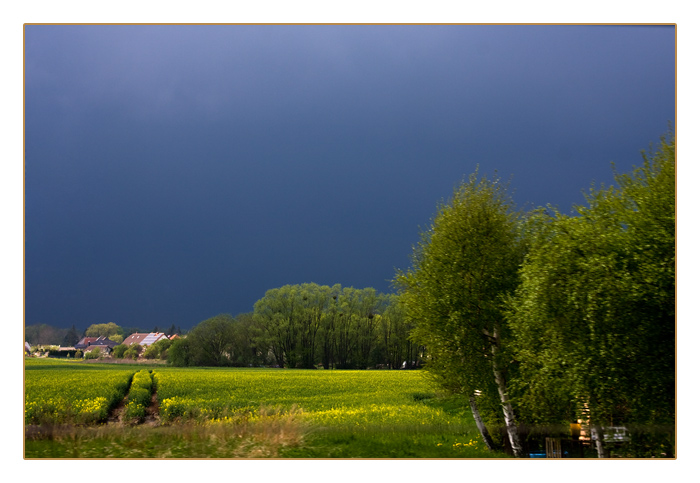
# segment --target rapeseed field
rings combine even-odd
[[[201,458],[208,457],[231,458],[479,458],[505,455],[488,452],[479,438],[468,408],[447,404],[421,371],[368,371],[202,368],[149,367],[29,360],[25,364],[25,424],[35,430],[25,437],[25,458]],[[152,392],[151,420],[144,423],[146,396],[141,394],[145,387]],[[118,423],[106,423],[108,419],[121,401],[124,409]]]

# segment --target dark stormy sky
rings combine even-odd
[[[592,183],[612,183],[611,161],[623,172],[642,162],[640,151],[657,141],[675,119],[675,28],[654,26],[401,26],[395,25],[295,26],[67,26],[27,25],[25,33],[25,323],[80,327],[112,321],[123,326],[189,328],[214,314],[248,312],[266,290],[288,284],[311,282],[390,291],[395,269],[408,267],[411,248],[434,214],[438,201],[449,198],[455,185],[475,170],[509,179],[518,205],[556,205],[567,213]]]

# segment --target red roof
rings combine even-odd
[[[140,345],[147,346],[153,344],[159,340],[167,337],[164,333],[156,332],[150,333],[135,333],[128,336],[122,343],[128,346],[135,343]]]
[[[139,344],[150,334],[146,333],[134,333],[130,335],[122,342],[122,343],[127,346],[133,344]]]

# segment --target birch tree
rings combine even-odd
[[[507,355],[507,342],[510,336],[504,319],[503,298],[514,291],[518,282],[518,269],[524,255],[524,245],[519,235],[519,222],[510,197],[497,179],[492,181],[482,178],[476,173],[458,187],[450,201],[441,205],[430,227],[421,234],[420,241],[413,251],[411,268],[405,272],[398,272],[395,281],[408,317],[415,326],[412,333],[413,339],[426,345],[431,358],[428,367],[446,388],[469,397],[475,421],[480,421],[475,393],[489,386],[495,386],[513,454],[523,456],[513,408],[508,392],[509,359]],[[492,446],[491,439],[482,425],[481,431],[486,444]]]
[[[543,219],[522,270],[522,283],[510,305],[509,322],[514,335],[513,345],[520,367],[518,388],[522,410],[534,421],[547,422],[546,417],[564,418],[561,408],[586,405],[587,418],[597,437],[595,442],[599,457],[610,456],[602,434],[605,427],[625,425],[632,431],[632,437],[625,454],[640,457],[672,455],[672,438],[661,426],[672,428],[675,422],[675,141],[671,136],[662,138],[661,147],[652,155],[644,155],[644,165],[625,175],[616,175],[617,186],[593,188],[587,197],[588,205],[577,207],[574,217],[555,213]]]

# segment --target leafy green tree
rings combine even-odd
[[[295,308],[297,286],[287,285],[282,287],[268,290],[263,298],[257,301],[254,306],[254,316],[259,322],[263,328],[263,333],[261,340],[268,344],[278,365],[281,366],[296,367],[298,359],[298,324],[294,314]]]
[[[124,358],[137,360],[139,356],[143,351],[145,349],[140,345],[135,343],[131,343],[126,350],[123,355]]]
[[[234,318],[228,314],[221,314],[201,322],[191,330],[187,338],[189,342],[190,354],[190,364],[208,366],[226,366],[231,364],[235,348]]]
[[[334,339],[335,344],[333,350],[335,360],[337,369],[352,369],[356,367],[352,357],[357,352],[357,333],[355,330],[355,321],[358,317],[360,304],[359,294],[355,288],[345,286],[340,294],[337,323],[335,324]]]
[[[161,359],[166,359],[167,353],[173,342],[172,340],[168,339],[161,339],[153,344],[158,350],[158,357]]]
[[[644,153],[644,164],[627,175],[616,175],[617,186],[590,190],[587,207],[577,207],[576,216],[552,215],[542,216],[534,233],[532,247],[522,269],[522,283],[510,304],[509,322],[514,335],[513,349],[520,364],[520,374],[512,389],[519,394],[520,410],[530,421],[542,423],[561,422],[586,409],[592,428],[597,434],[596,446],[600,457],[609,456],[602,435],[605,427],[624,424],[632,430],[633,439],[624,451],[633,456],[673,455],[671,435],[660,429],[649,436],[648,428],[674,427],[675,418],[675,139],[670,135],[663,138],[659,149],[652,157]]]
[[[305,368],[316,368],[316,359],[318,336],[320,330],[322,326],[323,314],[325,313],[330,297],[330,287],[326,286],[320,286],[316,284],[302,284],[299,288],[295,318],[298,323],[299,351],[299,361],[296,367]]]
[[[108,339],[118,343],[119,344],[123,342],[124,341],[124,337],[120,334],[115,334],[110,336],[109,335]]]
[[[258,337],[262,330],[252,313],[242,313],[235,316],[234,335],[235,340],[234,344],[235,348],[233,360],[235,366],[256,366],[268,364],[270,362],[268,356],[268,347],[264,344],[260,344]]]
[[[42,323],[40,324],[34,324],[25,327],[25,340],[31,344],[29,345],[60,345],[68,332],[68,329],[60,329],[47,324]]]
[[[188,338],[180,338],[173,341],[173,343],[168,350],[168,363],[174,366],[183,367],[190,366],[192,362],[190,343]]]
[[[381,317],[379,314],[381,310],[379,306],[380,300],[377,296],[376,290],[372,288],[366,288],[359,291],[359,302],[358,313],[354,315],[355,328],[357,341],[356,350],[353,358],[357,368],[364,369],[370,366],[372,350],[376,344],[378,336],[378,322]]]
[[[319,347],[321,363],[325,370],[334,367],[335,361],[336,328],[340,314],[339,307],[339,300],[342,290],[341,284],[336,284],[330,288],[329,298],[326,309],[322,316],[321,327],[319,333]]]
[[[146,348],[143,352],[143,357],[146,359],[156,359],[160,356],[160,352],[158,348],[155,344],[151,344],[150,346],[146,347]]]
[[[261,339],[267,342],[280,366],[307,368],[314,368],[317,361],[317,346],[319,339],[319,333],[323,332],[325,316],[331,297],[331,287],[310,284],[288,285],[275,289],[268,290],[263,298],[256,302],[254,310],[254,318],[261,327],[263,334]]]
[[[110,338],[120,333],[120,327],[113,322],[111,322],[104,324],[93,324],[88,327],[85,332],[87,337],[105,337]]]
[[[161,339],[147,347],[143,352],[144,358],[149,359],[164,359],[163,355],[167,352],[169,348],[172,344],[172,341],[168,339]]]
[[[404,308],[399,303],[399,297],[393,294],[383,295],[383,309],[378,317],[377,328],[378,332],[377,351],[377,363],[393,369],[400,369],[404,366],[404,362],[418,362],[420,358],[420,346],[410,340],[410,332],[413,327],[406,316]]]
[[[412,338],[427,347],[431,357],[427,369],[448,389],[469,397],[476,422],[481,420],[476,404],[476,390],[486,394],[497,393],[511,448],[515,456],[523,455],[513,408],[507,389],[510,359],[508,352],[509,331],[505,321],[503,301],[518,286],[518,269],[525,252],[525,246],[521,238],[519,218],[505,187],[497,180],[490,181],[475,174],[457,187],[450,202],[441,205],[429,229],[421,233],[420,241],[413,251],[411,268],[405,272],[398,271],[395,280],[406,315],[414,325]],[[480,426],[486,445],[493,444],[485,426]]]
[[[120,344],[112,348],[112,357],[120,359],[125,357],[125,352],[126,352],[128,348],[129,347],[123,344]]]
[[[390,304],[390,299],[371,288],[357,289],[350,287],[343,288],[338,284],[331,287],[308,283],[299,285],[288,285],[267,291],[264,297],[256,303],[252,319],[255,335],[248,338],[249,344],[253,342],[258,353],[271,353],[278,365],[287,367],[314,368],[320,363],[327,369],[334,367],[339,369],[364,368],[380,362],[379,334],[382,314]],[[394,324],[400,320],[394,317]]]

